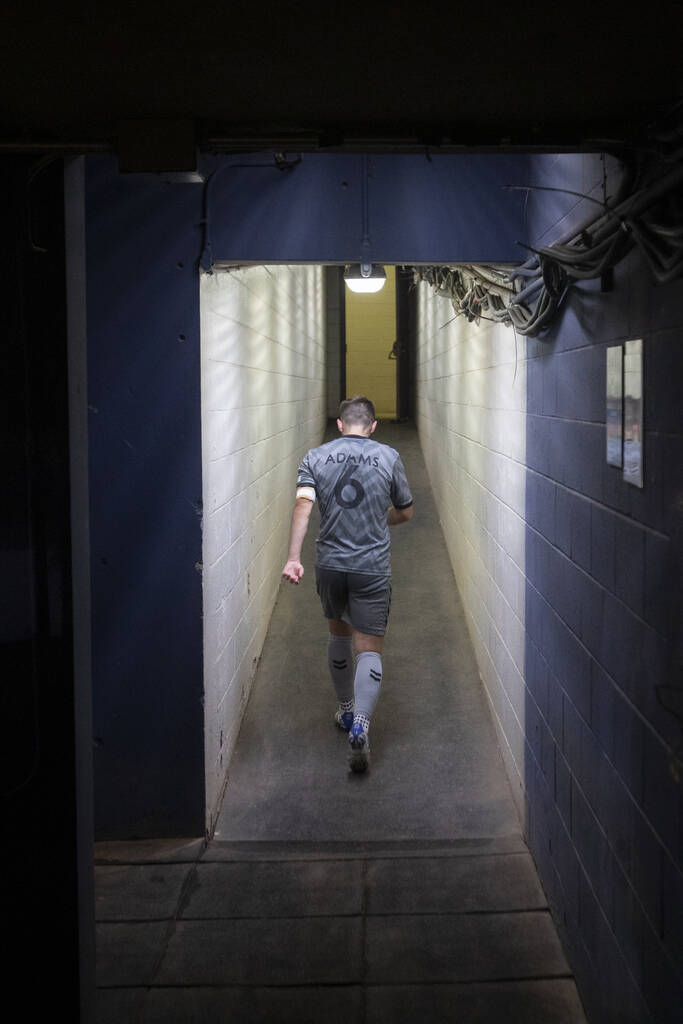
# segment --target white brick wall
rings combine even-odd
[[[524,683],[525,483],[526,377],[525,338],[516,339],[511,329],[483,321],[477,327],[461,316],[454,320],[449,299],[435,297],[427,284],[419,285],[416,400],[418,430],[456,580],[462,598],[480,669],[499,733],[507,766],[520,807],[524,774]]]
[[[207,829],[213,829],[230,760],[279,585],[281,568],[285,558],[297,465],[308,448],[321,442],[326,420],[324,304],[322,268],[271,266],[201,276],[203,505],[204,666],[206,750]]]

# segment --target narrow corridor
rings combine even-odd
[[[303,558],[307,573],[301,587],[281,589],[244,720],[214,838],[211,842],[102,843],[96,848],[99,1024],[112,1022],[335,1021],[398,1024],[403,1021],[580,1023],[584,1020],[579,998],[521,831],[487,707],[414,427],[381,423],[375,436],[401,450],[417,506],[412,522],[392,531],[393,605],[385,652],[383,690],[372,727],[372,767],[367,777],[347,772],[345,738],[333,726],[334,699],[326,668],[326,631],[315,591],[313,567],[314,528],[309,531]]]
[[[334,694],[327,675],[326,650],[327,629],[315,588],[314,555],[317,520],[311,523],[303,552],[304,582],[296,588],[283,586],[272,617],[257,676],[239,738],[215,835],[216,840],[327,840],[364,841],[496,838],[519,834],[519,825],[496,743],[447,552],[414,427],[381,423],[374,437],[400,450],[416,503],[412,522],[392,529],[392,606],[384,654],[382,691],[372,725],[372,768],[366,778],[347,773],[345,736],[333,727]]]

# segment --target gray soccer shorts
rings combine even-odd
[[[384,574],[353,573],[316,566],[316,584],[325,617],[329,619],[343,620],[359,632],[374,636],[384,636],[388,621],[392,595],[391,577]]]

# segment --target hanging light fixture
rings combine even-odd
[[[358,293],[377,293],[384,285],[387,277],[383,266],[373,266],[370,262],[348,265],[344,272],[344,280],[351,291]]]
[[[371,260],[371,247],[369,225],[369,202],[368,189],[369,167],[367,154],[363,154],[361,158],[361,191],[362,233],[360,262],[346,266],[344,273],[344,280],[351,291],[358,293],[376,293],[383,287],[386,280],[386,274],[383,266],[373,266]]]

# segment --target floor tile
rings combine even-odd
[[[337,918],[324,918],[218,921],[178,921],[158,977],[158,984],[191,985],[345,983],[359,982],[361,975],[362,933],[360,918]]]
[[[523,913],[368,917],[366,921],[368,981],[372,983],[462,981],[547,977],[568,974],[569,969],[548,912]]]
[[[127,923],[101,923],[96,926],[96,942],[97,958],[96,977],[98,986],[133,986],[150,984],[156,967],[162,956],[171,926],[168,922]]]
[[[359,987],[313,986],[309,987],[263,988],[227,988],[157,989],[150,991],[139,1024],[257,1024],[348,1024],[361,1019],[362,993]]]
[[[339,861],[267,863],[251,862],[224,864],[199,864],[193,885],[182,914],[182,918],[291,917],[298,916],[360,914],[362,899],[362,862]]]
[[[176,913],[185,881],[194,867],[186,864],[167,864],[137,865],[98,865],[95,869],[95,914],[98,921],[111,920],[155,920],[172,918]]]
[[[147,988],[101,988],[96,991],[96,1024],[138,1024],[139,1016],[145,999]]]
[[[527,853],[509,855],[376,860],[367,865],[367,914],[407,913],[434,913],[476,911],[503,911],[545,908],[547,904],[531,856]]]
[[[367,992],[367,1007],[366,1024],[415,1024],[422,1021],[432,1024],[533,1024],[586,1024],[586,1018],[573,980],[559,979],[488,984],[370,987]]]

